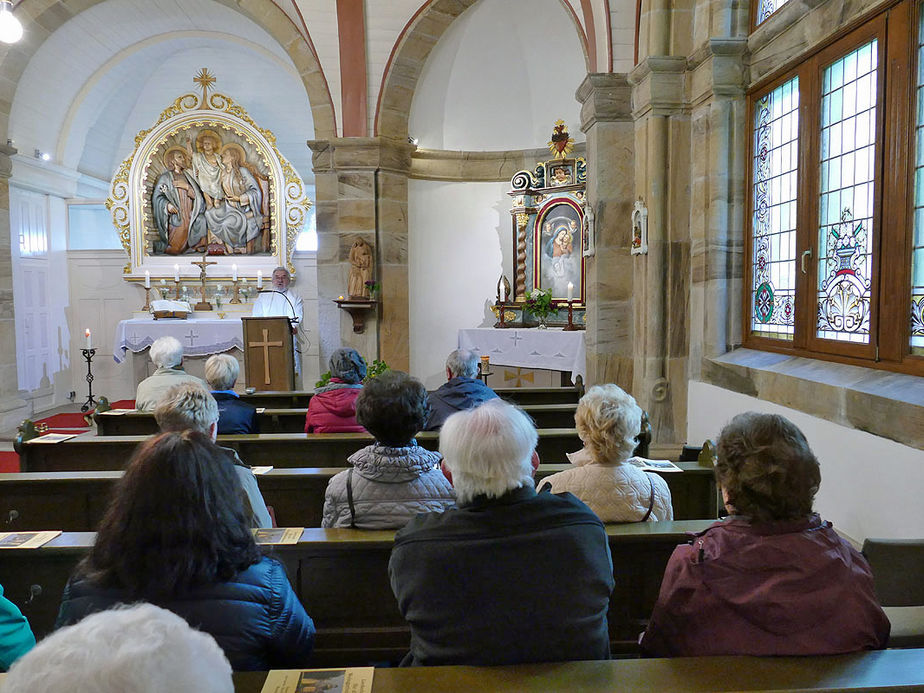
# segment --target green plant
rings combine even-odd
[[[551,300],[551,289],[544,289],[534,288],[528,295],[525,301],[524,310],[539,318],[545,318],[556,310],[552,305]]]
[[[367,375],[363,382],[367,382],[372,378],[379,376],[390,368],[387,363],[379,359],[374,359],[371,364],[367,365]],[[330,371],[321,374],[321,379],[315,383],[315,388],[320,388],[330,384],[331,375]]]

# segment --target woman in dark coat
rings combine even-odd
[[[715,472],[729,516],[675,549],[666,569],[659,597],[640,646],[647,655],[657,657],[727,655],[826,655],[886,647],[891,625],[875,597],[871,572],[864,557],[835,532],[831,524],[812,512],[813,499],[820,485],[820,467],[800,429],[781,416],[750,412],[736,416],[720,434]]]
[[[148,602],[177,613],[193,627],[212,635],[223,649],[234,670],[261,670],[305,667],[309,662],[315,628],[291,587],[282,564],[261,554],[255,543],[244,508],[242,490],[230,460],[208,437],[193,431],[163,433],[140,445],[118,485],[90,553],[80,564],[65,589],[56,626],[73,624],[87,615],[121,603]]]

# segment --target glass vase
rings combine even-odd
[[[539,323],[536,329],[544,330],[548,328],[547,322],[547,316],[543,315],[537,316]]]

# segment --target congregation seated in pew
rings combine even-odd
[[[864,557],[811,510],[821,477],[819,464],[801,431],[783,416],[750,412],[734,417],[719,435],[715,472],[730,517],[711,526],[675,550],[665,570],[660,594],[641,644],[644,653],[657,657],[719,655],[792,655],[835,654],[886,647],[891,626],[874,593],[872,574]]]
[[[637,438],[641,429],[642,411],[633,397],[614,384],[592,386],[580,400],[575,415],[575,421],[578,434],[584,445],[583,450],[567,455],[574,468],[547,477],[539,484],[539,491],[548,488],[554,493],[569,491],[586,503],[605,522],[624,522],[672,520],[674,516],[670,490],[666,481],[659,475],[645,472],[627,461],[637,446]]]
[[[153,411],[168,389],[178,384],[185,383],[205,384],[200,378],[190,375],[183,370],[183,346],[176,338],[169,336],[163,336],[154,341],[150,349],[149,355],[156,369],[152,375],[140,382],[136,390],[135,407],[140,411]]]
[[[356,421],[356,402],[367,374],[367,366],[363,358],[354,348],[339,348],[333,352],[329,360],[330,382],[316,389],[309,402],[305,422],[304,433],[313,433],[364,432],[364,427]]]
[[[107,610],[89,616],[77,624],[63,628],[48,637],[15,665],[2,685],[3,693],[35,693],[39,691],[68,691],[72,693],[207,693],[233,693],[232,670],[227,658],[212,636],[195,629],[177,615],[151,604],[138,604],[133,606]]]
[[[425,430],[432,431],[439,430],[447,418],[453,413],[471,408],[498,396],[495,392],[478,378],[479,354],[474,351],[466,349],[457,349],[450,353],[445,363],[447,382],[429,395],[430,414],[427,421]]]
[[[256,407],[242,400],[233,389],[239,374],[240,367],[237,359],[228,354],[217,354],[210,357],[205,363],[205,376],[212,395],[218,404],[219,418],[216,432],[221,435],[232,434],[259,434],[260,430]]]
[[[452,472],[458,507],[419,515],[397,532],[389,563],[389,577],[401,613],[411,628],[411,647],[404,664],[421,665],[459,664],[488,665],[552,661],[608,659],[611,654],[606,612],[615,583],[606,529],[590,509],[571,494],[535,493],[531,460],[537,441],[536,430],[524,412],[500,400],[493,400],[449,417],[442,428],[440,446],[445,464]]]
[[[439,469],[441,456],[418,445],[413,436],[423,427],[429,413],[426,390],[420,381],[403,372],[389,370],[366,383],[356,401],[356,420],[376,438],[374,444],[365,447],[349,457],[350,467],[332,478],[326,490],[322,523],[322,527],[352,527],[368,529],[385,529],[402,527],[418,513],[432,511],[439,512],[455,504],[455,496],[451,485]]]
[[[213,635],[236,671],[302,667],[309,663],[315,628],[291,586],[282,563],[261,553],[251,532],[232,462],[207,436],[193,430],[161,434],[142,444],[119,483],[90,551],[66,585],[57,621],[58,627],[76,623],[89,614],[123,603],[147,601],[179,614],[193,627]]]
[[[155,410],[154,414],[161,431],[174,431],[193,430],[208,436],[214,443],[216,439],[219,416],[218,403],[205,388],[195,383],[181,383],[168,389]],[[244,504],[250,515],[253,527],[273,527],[273,522],[251,468],[243,462],[234,449],[217,446],[231,462],[239,482]]]

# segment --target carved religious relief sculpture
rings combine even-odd
[[[367,282],[371,282],[372,274],[372,249],[369,244],[358,238],[352,245],[349,256],[349,261],[351,265],[348,282],[348,294],[351,299],[370,299],[369,286]]]

